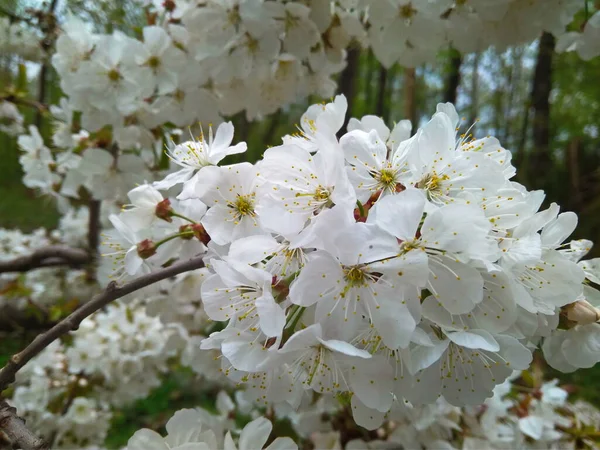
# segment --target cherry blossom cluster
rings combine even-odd
[[[582,32],[569,32],[561,36],[557,43],[557,51],[576,51],[579,56],[584,60],[589,60],[600,55],[600,11],[597,11],[585,24]]]
[[[412,408],[394,416],[377,431],[377,436],[372,440],[354,439],[342,444],[344,437],[342,431],[334,429],[334,421],[323,421],[320,417],[335,417],[344,411],[333,407],[327,408],[325,416],[318,416],[311,410],[307,409],[295,414],[302,417],[304,424],[293,417],[294,430],[314,444],[315,448],[335,450],[390,448],[429,448],[475,450],[484,449],[533,449],[537,448],[554,449],[573,449],[580,445],[594,446],[594,432],[600,423],[600,415],[597,409],[584,402],[568,403],[568,391],[557,386],[556,380],[546,383],[535,389],[523,386],[515,381],[519,374],[515,373],[505,382],[494,389],[494,396],[481,405],[459,408],[451,405],[441,399],[432,404]],[[302,432],[302,425],[306,425],[306,432]]]
[[[38,312],[43,312],[52,307],[87,301],[98,288],[94,280],[90,280],[85,270],[65,267],[45,267],[23,273],[8,272],[0,274],[0,308],[7,307],[14,310],[24,310],[29,308]],[[0,261],[9,261],[22,256],[27,256],[36,250],[50,245],[63,244],[78,246],[83,243],[87,220],[87,209],[82,208],[78,210],[72,209],[61,218],[59,228],[51,232],[41,228],[29,233],[24,233],[19,230],[0,229]]]
[[[199,133],[197,123],[221,123],[221,117],[242,113],[250,120],[259,119],[311,95],[327,98],[332,96],[336,87],[333,77],[345,68],[348,48],[352,46],[370,47],[385,67],[398,63],[412,67],[432,59],[440,49],[451,45],[463,52],[482,50],[491,45],[500,47],[534,40],[543,29],[560,36],[580,6],[580,0],[484,0],[418,2],[402,0],[316,0],[309,2],[271,0],[195,1],[148,2],[149,25],[142,28],[139,38],[119,32],[101,35],[73,16],[65,20],[51,59],[66,97],[49,109],[54,118],[53,151],[49,152],[34,128],[23,139],[25,183],[64,202],[82,197],[82,189],[97,199],[124,200],[127,191],[134,185],[160,178],[169,165],[162,152],[165,141],[180,140],[181,130],[191,126]],[[583,35],[569,34],[562,39],[564,49],[592,47],[595,19],[589,22]],[[22,121],[13,104],[4,102],[0,106],[7,123],[0,126],[13,134],[22,129]]]
[[[10,54],[17,55],[24,60],[33,61],[40,61],[44,53],[40,44],[40,38],[35,29],[29,27],[18,21],[13,22],[7,17],[0,17],[0,53],[7,55]]]
[[[146,450],[150,448],[189,449],[223,450],[255,450],[259,449],[272,450],[295,450],[299,448],[290,437],[279,437],[267,446],[266,445],[274,425],[266,418],[260,417],[250,422],[240,430],[236,430],[235,439],[229,427],[233,428],[235,424],[229,419],[230,426],[220,430],[214,426],[214,421],[206,419],[211,417],[205,410],[184,409],[175,413],[166,426],[167,434],[164,438],[156,432],[148,429],[142,429],[135,433],[129,441],[126,450]]]
[[[61,449],[84,447],[89,444],[102,444],[106,437],[112,415],[109,404],[93,392],[97,387],[97,381],[76,370],[72,370],[65,345],[56,341],[20,372],[10,403],[20,410],[27,423],[52,443],[52,448]]]
[[[452,104],[439,104],[433,118],[411,136],[411,124],[403,120],[390,129],[374,115],[350,120],[347,133],[337,138],[346,114],[346,99],[339,95],[332,103],[312,105],[302,117],[297,134],[285,136],[282,145],[267,149],[259,162],[218,166],[225,156],[246,151],[246,143],[232,144],[234,127],[228,122],[194,140],[169,147],[168,155],[181,169],[152,185],[146,183],[129,192],[130,205],[110,219],[115,228],[105,236],[103,273],[117,282],[145,273],[176,260],[203,255],[210,274],[203,273],[199,289],[205,315],[225,326],[200,342],[201,349],[219,352],[222,375],[254,395],[257,404],[285,403],[294,408],[314,392],[350,402],[356,423],[371,430],[378,427],[387,416],[410,405],[432,404],[440,397],[453,406],[482,404],[513,371],[528,369],[534,348],[542,343],[551,365],[587,368],[600,360],[595,342],[600,335],[593,284],[598,280],[596,260],[578,262],[593,245],[588,240],[566,241],[577,225],[576,214],[560,211],[556,203],[540,210],[545,195],[509,180],[516,174],[508,151],[494,138],[473,139],[468,131],[459,135],[460,119]]]
[[[504,50],[508,46],[535,40],[543,30],[558,36],[564,33],[565,28],[571,21],[575,13],[582,8],[581,2],[574,0],[529,1],[513,0],[444,0],[431,2],[425,1],[393,0],[364,0],[368,5],[368,43],[379,60],[384,66],[388,67],[397,62],[404,66],[412,67],[432,60],[440,49],[451,46],[462,52],[468,53],[482,50],[491,46]]]
[[[89,445],[102,445],[109,427],[113,409],[129,405],[135,400],[146,397],[152,389],[160,385],[163,375],[169,368],[169,360],[178,357],[185,342],[186,333],[176,326],[163,324],[158,318],[148,316],[138,299],[134,299],[124,303],[115,303],[82,324],[78,331],[74,332],[72,340],[64,343],[56,342],[46,349],[19,373],[11,402],[32,427],[45,437],[55,439],[52,448],[71,448]]]
[[[600,424],[600,412],[591,405],[584,402],[569,403],[567,391],[557,386],[556,380],[543,384],[538,388],[528,388],[514,381],[520,374],[516,373],[494,390],[494,396],[480,406],[459,408],[439,399],[432,404],[409,408],[393,416],[372,435],[354,438],[344,430],[344,420],[347,410],[342,406],[328,402],[331,397],[319,396],[317,401],[304,401],[297,411],[274,409],[276,423],[289,423],[295,435],[294,439],[280,436],[280,432],[261,412],[245,402],[242,391],[236,391],[235,401],[224,391],[220,391],[216,400],[216,414],[201,408],[178,410],[167,423],[165,437],[150,429],[139,430],[130,439],[125,450],[145,450],[149,448],[194,448],[251,450],[265,448],[265,443],[271,442],[267,449],[295,449],[305,444],[321,450],[348,450],[410,448],[463,449],[461,450],[514,448],[523,449],[575,449],[585,445],[594,448],[596,430]]]

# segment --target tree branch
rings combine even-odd
[[[40,248],[35,250],[31,254],[18,257],[11,260],[0,261],[0,273],[11,272],[25,272],[36,268],[65,265],[72,266],[80,266],[90,261],[90,255],[85,250],[77,248],[73,248],[62,245],[55,245]]]
[[[98,200],[93,200],[93,199],[89,201],[88,209],[89,207],[88,232],[88,246],[90,254],[95,256],[98,250],[99,243],[101,202]]]
[[[6,387],[14,381],[16,373],[28,362],[53,342],[69,332],[77,329],[83,320],[113,301],[138,290],[162,280],[166,279],[181,273],[190,271],[204,267],[203,258],[199,256],[186,261],[177,263],[170,266],[137,278],[119,287],[112,281],[103,292],[96,295],[88,302],[81,306],[67,317],[47,331],[39,335],[22,351],[12,356],[8,362],[0,371],[0,392],[6,389]]]
[[[34,435],[26,426],[24,420],[17,416],[15,408],[10,406],[5,400],[0,400],[0,430],[2,430],[18,448],[25,450],[48,450],[50,447],[44,440]]]

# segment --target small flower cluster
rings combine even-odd
[[[147,2],[149,25],[142,28],[139,39],[120,32],[109,34],[96,34],[81,21],[71,17],[63,24],[52,61],[66,96],[49,109],[55,119],[52,154],[48,151],[34,128],[21,140],[24,156],[25,184],[57,197],[61,202],[80,197],[82,188],[95,199],[124,200],[127,191],[137,184],[161,178],[170,162],[161,156],[164,142],[181,135],[180,128],[221,121],[221,117],[244,112],[249,120],[259,119],[311,95],[327,98],[332,96],[336,87],[333,77],[345,68],[348,47],[356,45],[371,49],[386,68],[397,62],[411,67],[433,59],[439,50],[450,45],[463,52],[480,51],[491,45],[500,47],[534,40],[543,29],[560,36],[580,6],[580,0],[538,0],[525,2],[514,0],[443,0],[434,2],[399,0],[322,0],[311,2],[273,0],[189,1]],[[9,119],[8,130],[14,133],[21,126],[14,105],[4,102],[2,108]],[[576,40],[583,49],[584,38],[569,34],[564,40],[566,48]],[[594,19],[589,21],[585,42],[593,42]]]
[[[109,306],[106,311],[95,315],[92,319],[83,322],[70,343],[55,342],[18,373],[16,386],[11,402],[34,429],[47,438],[55,439],[52,448],[69,448],[103,444],[112,415],[112,409],[130,404],[135,400],[146,397],[152,389],[160,385],[162,376],[168,369],[168,361],[180,353],[186,335],[176,326],[163,324],[158,318],[148,316],[138,300],[126,303],[116,303]]]
[[[290,437],[277,437],[270,445],[265,446],[273,428],[272,423],[264,417],[260,417],[250,422],[238,431],[234,431],[237,439],[233,437],[232,432],[229,428],[233,428],[235,424],[228,420],[229,426],[221,427],[216,426],[214,419],[219,419],[200,409],[184,409],[176,412],[166,425],[167,436],[163,438],[160,434],[148,429],[139,430],[131,437],[125,450],[147,450],[151,448],[179,450],[191,449],[214,450],[222,449],[227,450],[288,450],[295,450],[299,448]]]
[[[16,407],[27,422],[40,435],[52,442],[52,448],[61,449],[77,448],[93,444],[101,444],[106,437],[112,415],[109,404],[100,396],[93,394],[97,388],[96,381],[81,372],[71,369],[67,348],[59,342],[54,342],[20,372],[17,377],[17,384],[10,402]]]
[[[276,424],[287,423],[285,431],[293,430],[294,440],[280,436],[281,429],[274,428],[269,420],[261,416],[261,411],[250,409],[243,399],[244,392],[238,390],[235,403],[224,391],[219,392],[216,402],[217,414],[212,414],[201,408],[180,410],[173,415],[166,426],[167,436],[163,437],[154,431],[147,429],[138,430],[130,439],[126,450],[145,450],[149,448],[190,448],[242,450],[262,449],[266,442],[272,442],[268,449],[294,449],[305,446],[325,450],[351,450],[404,448],[417,449],[424,448],[473,450],[478,449],[561,449],[594,448],[600,413],[596,408],[584,402],[568,403],[568,392],[558,386],[556,381],[545,383],[536,389],[525,387],[515,381],[520,373],[515,373],[505,382],[495,388],[493,397],[480,406],[459,408],[449,404],[441,398],[432,404],[398,410],[379,428],[371,434],[347,426],[347,409],[339,404],[329,403],[326,396],[319,396],[317,401],[305,399],[297,411],[277,408],[273,411]],[[236,442],[231,436],[239,436]]]
[[[64,305],[72,305],[87,301],[97,289],[97,284],[81,269],[58,267],[43,267],[35,270],[22,273],[9,272],[0,274],[0,307],[22,311],[28,308],[38,312],[46,313],[48,308]],[[27,234],[17,230],[0,229],[0,261],[9,261],[19,257],[29,255],[36,250],[51,245],[62,244],[81,245],[85,235],[81,232],[86,231],[87,210],[83,209],[69,211],[61,220],[59,228],[51,232],[41,228]]]
[[[104,145],[102,136],[91,137],[86,131],[71,134],[71,125],[58,121],[56,131],[53,136],[54,144],[63,143],[63,140],[68,140],[69,144],[64,146],[58,151],[51,151],[45,144],[37,128],[33,125],[29,126],[29,134],[23,134],[18,137],[18,143],[22,152],[19,160],[24,173],[23,182],[28,188],[35,188],[57,200],[59,209],[68,211],[71,199],[80,199],[82,190],[86,191],[89,198],[114,202],[123,198],[131,186],[152,178],[150,167],[155,154],[154,150],[142,150],[134,154],[120,154],[117,149],[113,154],[98,145]],[[57,118],[67,114],[70,120],[72,112],[66,113],[55,106],[51,109]],[[63,101],[62,107],[67,107]]]
[[[450,0],[432,1],[386,0],[364,0],[368,5],[368,42],[377,57],[387,68],[397,62],[404,66],[413,67],[432,60],[440,49],[449,45],[465,53],[480,51],[490,46],[503,49],[511,45],[535,40],[543,30],[558,36],[563,34],[565,28],[571,21],[574,15],[583,6],[576,0],[524,1],[516,0]]]
[[[6,55],[10,54],[17,55],[25,60],[37,62],[41,60],[44,53],[40,44],[40,38],[36,31],[20,22],[13,22],[7,17],[0,17],[0,53]]]
[[[119,302],[112,305],[104,312],[97,314],[90,320],[85,320],[77,331],[73,333],[73,343],[64,351],[69,364],[69,372],[83,375],[90,379],[101,379],[102,399],[113,405],[119,406],[147,396],[152,389],[160,385],[161,381],[160,376],[168,370],[168,363],[171,358],[176,357],[184,344],[185,334],[180,328],[174,325],[164,325],[158,318],[148,316],[139,301],[135,299],[126,303]]]
[[[176,260],[203,254],[210,274],[203,273],[200,289],[204,311],[213,321],[227,322],[225,327],[201,341],[201,348],[219,352],[222,374],[248,391],[259,404],[286,403],[293,407],[313,392],[349,399],[356,424],[373,430],[391,413],[410,405],[434,404],[440,396],[453,406],[481,404],[515,370],[528,369],[536,345],[562,349],[570,366],[589,367],[600,360],[594,344],[600,333],[594,301],[599,293],[589,284],[597,281],[596,260],[578,262],[591,248],[591,241],[566,241],[578,222],[574,213],[560,213],[556,203],[539,212],[545,193],[529,190],[510,180],[516,174],[508,152],[495,138],[473,139],[468,133],[457,136],[459,117],[451,104],[439,104],[435,116],[411,137],[411,123],[402,120],[391,131],[377,116],[351,119],[347,133],[337,139],[346,111],[346,100],[341,96],[331,103],[313,106],[303,115],[298,134],[284,137],[283,145],[266,150],[261,162],[218,166],[226,155],[244,152],[246,144],[231,145],[234,126],[223,123],[214,134],[171,147],[168,155],[181,169],[153,185],[141,185],[130,192],[131,207],[111,219],[115,229],[108,235],[105,267],[117,281],[145,273]],[[163,198],[160,189],[179,194],[176,199]],[[552,333],[569,338],[554,346]]]
[[[348,441],[336,418],[344,414],[343,410],[333,406],[324,411],[316,411],[307,407],[291,416],[294,429],[303,439],[308,439],[314,444],[315,448],[333,450],[397,448],[427,448],[472,450],[487,449],[559,449],[594,448],[595,435],[599,422],[599,411],[585,402],[569,403],[567,391],[557,386],[556,380],[543,384],[537,389],[525,387],[514,381],[520,374],[516,373],[505,382],[494,389],[494,396],[481,405],[460,408],[450,405],[441,399],[432,404],[397,411],[369,440],[355,439]],[[323,417],[332,419],[325,421]]]

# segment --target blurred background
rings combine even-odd
[[[461,55],[451,50],[441,52],[434,63],[408,69],[397,66],[384,69],[368,49],[350,48],[347,68],[338,76],[338,91],[348,97],[349,117],[360,117],[366,114],[380,115],[389,124],[408,118],[416,125],[425,123],[435,111],[437,102],[453,102],[464,119],[465,128],[478,121],[472,132],[477,137],[494,134],[511,153],[518,172],[516,180],[531,189],[543,189],[547,192],[546,203],[558,202],[564,210],[576,211],[580,224],[574,238],[586,237],[600,243],[600,57],[584,63],[575,53],[554,53],[555,38],[545,33],[534,43],[501,51],[491,48],[481,53]],[[24,187],[18,158],[19,152],[15,139],[0,132],[0,228],[20,228],[26,232],[41,227],[54,228],[59,217],[51,201]],[[115,415],[107,446],[122,446],[133,432],[142,427],[154,428],[179,408],[201,405],[209,409],[214,408],[212,397],[194,397],[194,376],[181,369],[169,375],[162,386],[149,397]],[[83,18],[98,31],[140,30],[146,20],[143,9],[138,3],[124,0],[97,1],[61,0],[53,4],[59,20],[69,11]],[[306,106],[324,99],[310,98],[259,122],[248,122],[242,114],[229,118],[234,122],[236,133],[235,141],[248,141],[249,152],[233,162],[258,159],[265,148],[279,143],[283,134],[292,133]],[[3,54],[0,58],[0,88],[20,84],[42,103],[56,103],[61,95],[57,78],[50,65],[44,67],[21,61],[15,55]],[[573,385],[576,394],[600,407],[600,391],[596,387],[600,372],[599,368],[579,371],[572,375],[560,375],[562,382]],[[30,339],[30,334],[16,325],[16,330],[2,330],[0,337],[0,363]],[[0,17],[23,13],[29,6],[39,8],[42,2],[19,0],[0,0]],[[43,112],[32,108],[21,108],[27,123],[37,123],[44,138],[50,137],[51,123]],[[585,22],[583,12],[573,25],[576,30]],[[600,256],[600,245],[592,251],[592,256]]]

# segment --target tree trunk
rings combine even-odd
[[[456,104],[458,91],[459,85],[460,87],[461,75],[462,55],[456,50],[452,48],[449,61],[447,77],[445,81],[444,94],[443,101]]]
[[[372,50],[369,49],[368,55],[366,61],[366,71],[364,93],[365,91],[365,102],[364,102],[366,111],[372,111],[373,107],[374,94],[377,87],[378,86],[374,86],[373,80],[377,65],[377,62],[373,54]]]
[[[529,120],[531,112],[531,106],[528,99],[523,106],[523,115],[516,152],[513,156],[512,161],[513,164],[517,170],[517,178],[516,180],[523,184],[527,184],[527,177],[523,165],[525,158],[525,154],[527,143],[527,139],[529,131]]]
[[[567,150],[567,165],[570,182],[569,208],[575,211],[581,211],[583,205],[582,198],[580,163],[580,158],[582,143],[582,137],[574,137],[569,143]]]
[[[478,73],[481,54],[478,51],[474,56],[472,73],[470,94],[471,98],[471,105],[469,121],[469,125],[473,124],[477,120],[478,112],[479,80],[479,75]]]
[[[341,73],[339,78],[338,87],[338,93],[343,94],[346,98],[348,103],[348,107],[345,122],[340,132],[345,129],[350,117],[352,117],[354,101],[356,90],[357,75],[359,67],[360,53],[360,48],[356,47],[350,47],[347,54],[347,65]]]
[[[502,142],[506,148],[509,148],[509,139],[512,145],[515,141],[513,135],[513,125],[512,121],[513,113],[513,105],[515,101],[515,95],[521,84],[522,71],[523,67],[523,50],[519,47],[511,50],[510,72],[508,88],[508,96],[505,107],[504,117],[506,118],[502,135]]]
[[[416,90],[416,68],[406,68],[404,71],[404,118],[410,120],[413,125],[413,129],[417,127],[417,113]]]
[[[375,115],[382,117],[385,115],[385,105],[386,93],[388,70],[381,65],[379,71],[378,86],[377,101],[375,111]]]
[[[552,164],[552,160],[550,152],[550,130],[549,126],[550,116],[550,96],[552,88],[552,67],[555,42],[554,36],[545,32],[540,38],[537,58],[531,90],[531,105],[533,109],[533,149],[527,165],[528,179],[533,188],[544,188],[551,180],[549,174]]]

